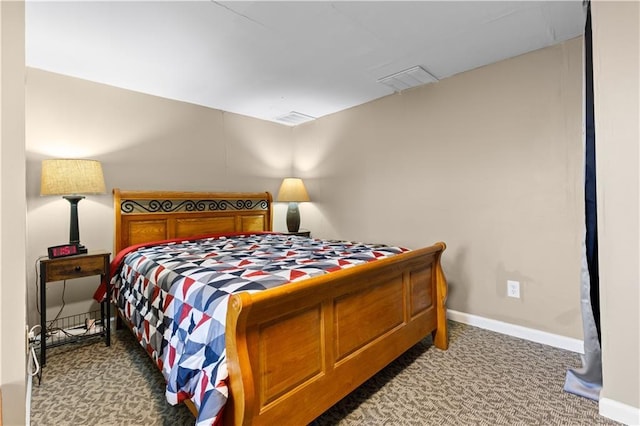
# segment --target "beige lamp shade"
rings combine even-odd
[[[49,160],[43,160],[41,174],[41,195],[61,195],[84,194],[101,194],[106,192],[101,163],[95,160],[75,159],[51,159]]]
[[[284,202],[306,202],[310,201],[310,199],[303,182],[301,178],[285,178],[282,183],[277,196],[277,201]]]

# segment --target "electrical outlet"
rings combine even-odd
[[[520,298],[520,282],[516,281],[508,280],[507,283],[507,295],[510,297],[516,298]]]

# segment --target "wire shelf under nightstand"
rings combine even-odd
[[[105,335],[105,329],[102,323],[103,321],[100,309],[88,312],[60,318],[52,321],[47,324],[46,339],[46,348],[54,347],[60,345],[79,341],[87,338]]]

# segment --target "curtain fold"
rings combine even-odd
[[[581,290],[581,303],[584,337],[584,349],[585,353],[582,359],[583,368],[567,370],[564,390],[568,392],[598,401],[602,385],[602,376],[599,292],[597,213],[596,195],[595,140],[592,51],[592,43],[590,3],[586,2],[585,44],[585,139],[584,143],[585,153],[585,167],[584,172],[585,188],[585,236],[582,247]]]

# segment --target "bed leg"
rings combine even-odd
[[[436,347],[442,350],[448,349],[449,344],[446,309],[446,303],[448,292],[448,284],[440,263],[442,254],[441,251],[436,263],[436,292],[437,328],[432,333],[433,342]],[[446,250],[446,245],[443,241],[437,244],[442,245],[442,251]]]
[[[434,345],[439,349],[443,350],[447,350],[449,345],[448,336],[448,332],[447,328],[446,321],[444,326],[438,325],[438,328],[432,332],[432,337]]]

